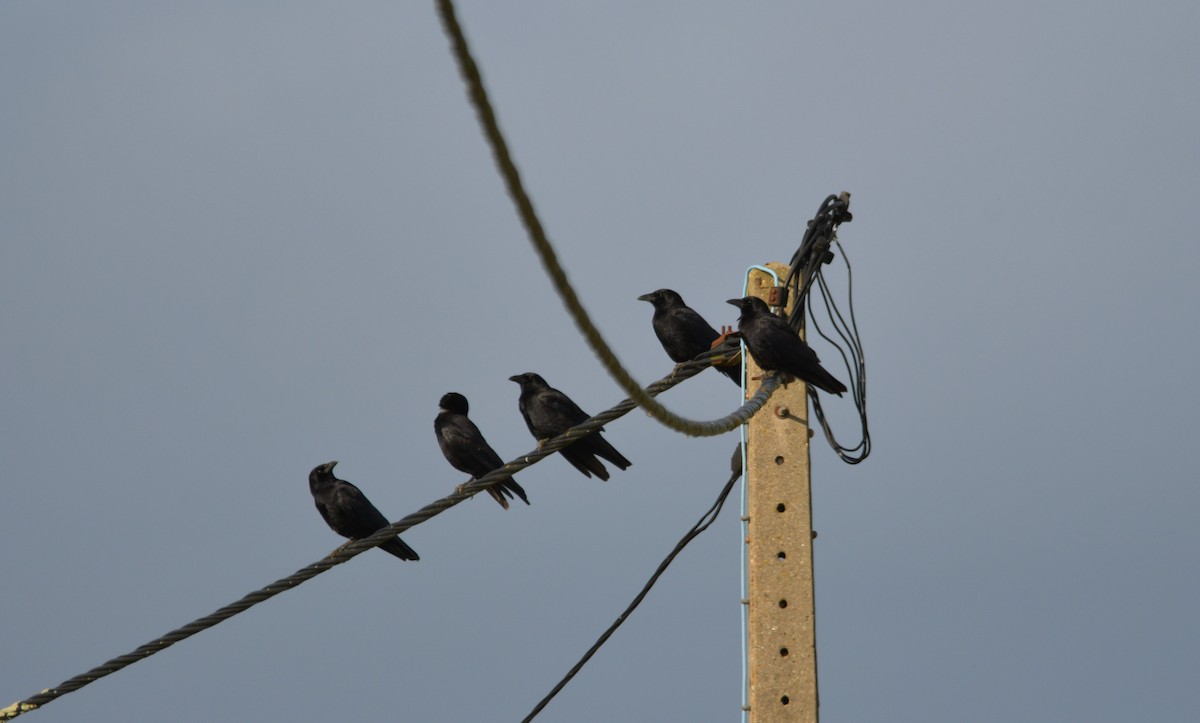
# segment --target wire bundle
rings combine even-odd
[[[866,374],[864,353],[854,314],[851,264],[837,238],[837,226],[853,219],[849,209],[849,193],[844,192],[838,196],[830,195],[821,204],[815,216],[809,223],[800,245],[792,258],[783,284],[794,296],[796,302],[788,319],[789,324],[801,334],[805,329],[806,309],[816,332],[838,350],[850,378],[849,388],[859,418],[861,435],[857,444],[848,446],[838,441],[822,408],[820,398],[810,385],[808,392],[818,421],[828,442],[838,456],[848,464],[858,464],[870,456],[871,444],[866,407]],[[847,313],[843,315],[822,272],[824,266],[834,259],[833,246],[839,250],[847,272]],[[814,286],[819,293],[823,315],[840,341],[834,339],[822,328],[811,293]]]

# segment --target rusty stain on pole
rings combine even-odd
[[[747,495],[748,625],[749,720],[753,723],[818,721],[818,699],[816,657],[811,500],[806,386],[797,380],[776,391],[764,411],[751,419],[747,431]],[[752,270],[748,293],[766,299],[774,280],[767,274]],[[747,354],[747,376],[761,376],[763,372]],[[769,264],[781,277],[786,276],[787,265]]]

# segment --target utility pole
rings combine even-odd
[[[813,565],[809,445],[810,438],[806,385],[798,380],[776,390],[765,408],[749,421],[747,429],[747,591],[748,620],[747,625],[748,718],[751,723],[814,722],[818,721],[818,700]],[[754,269],[749,275],[748,293],[772,303],[769,294],[775,283],[770,275]],[[746,353],[747,378],[765,374]],[[787,275],[788,266],[774,263],[767,265],[782,278]],[[787,312],[797,300],[788,299]]]

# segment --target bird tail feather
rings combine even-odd
[[[419,560],[419,556],[416,551],[411,548],[398,537],[396,537],[378,546],[385,551],[403,560],[409,560],[414,561]]]

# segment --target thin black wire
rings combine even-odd
[[[826,333],[820,324],[820,316],[816,311],[812,296],[808,298],[809,312],[817,333],[837,348],[847,369],[857,369],[857,374],[851,374],[850,390],[859,413],[861,439],[855,446],[848,446],[838,441],[820,406],[820,398],[814,393],[810,393],[826,439],[843,460],[851,464],[857,464],[869,456],[871,447],[870,433],[865,404],[866,374],[864,355],[858,333],[853,300],[853,273],[848,257],[835,238],[847,270],[847,289],[849,322],[832,300],[832,293],[823,277],[818,281],[824,313],[834,330],[849,350],[849,359],[846,351]]]
[[[6,721],[37,708],[163,650],[304,582],[362,553],[431,518],[524,469],[638,407],[635,401],[627,399],[617,405],[547,441],[537,449],[472,482],[462,485],[453,493],[427,505],[365,538],[352,541],[338,548],[328,556],[206,615],[88,671],[0,710],[0,721]],[[707,368],[722,352],[718,347],[676,367],[670,374],[645,389],[647,395],[656,396]],[[754,396],[727,417],[703,424],[722,425],[732,421],[742,424],[760,410],[779,383],[778,376],[766,377]]]
[[[835,302],[823,276],[818,282],[825,313],[834,329],[849,349],[849,360],[846,351],[825,333],[819,323],[819,316],[813,311],[811,295],[808,301],[813,324],[819,335],[834,344],[842,356],[846,368],[851,371],[849,385],[858,414],[860,427],[860,441],[851,447],[838,441],[822,408],[819,396],[810,390],[816,415],[827,441],[842,460],[850,464],[859,464],[869,456],[871,449],[871,439],[866,407],[866,373],[865,360],[854,312],[852,267],[844,249],[835,240],[847,269],[848,323]]]
[[[712,505],[699,520],[679,541],[672,550],[656,569],[647,582],[629,605],[604,632],[582,657],[555,686],[533,709],[521,722],[530,723],[546,706],[571,680],[625,621],[640,604],[660,577],[683,549],[695,538],[715,522],[733,486],[742,474],[741,443],[735,449],[731,464],[732,474]]]

